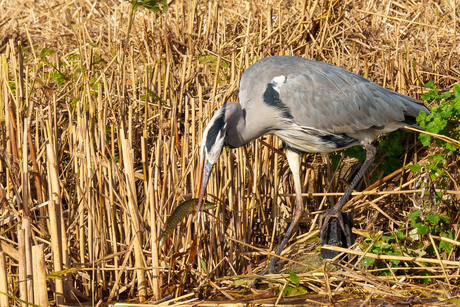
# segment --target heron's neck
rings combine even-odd
[[[226,109],[225,114],[227,126],[227,134],[225,140],[226,145],[232,148],[240,147],[250,142],[260,136],[261,134],[257,133],[254,129],[249,129],[246,120],[245,111],[242,109],[240,104],[234,102],[230,102],[226,104]]]

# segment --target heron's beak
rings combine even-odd
[[[201,176],[200,180],[200,184],[198,198],[199,198],[197,207],[198,207],[196,214],[196,218],[197,222],[199,222],[199,218],[202,205],[207,185],[213,166],[214,165],[209,162],[208,162],[206,158],[203,158],[202,163]]]

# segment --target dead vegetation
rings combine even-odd
[[[159,250],[155,239],[178,201],[196,195],[199,176],[198,146],[206,122],[226,99],[235,99],[242,71],[258,59],[274,55],[293,55],[319,60],[347,68],[383,86],[420,99],[424,84],[431,79],[440,90],[447,90],[460,81],[459,4],[452,0],[348,1],[299,0],[283,1],[218,1],[172,0],[167,14],[160,15],[139,9],[127,45],[125,40],[130,3],[121,1],[0,1],[0,241],[0,290],[11,296],[0,295],[0,306],[21,305],[15,297],[43,306],[51,302],[94,302],[137,297],[139,301],[184,295],[183,299],[211,298],[259,300],[272,304],[295,282],[284,274],[267,279],[277,287],[250,295],[238,274],[258,274],[267,263],[267,254],[274,251],[294,207],[294,188],[279,140],[269,135],[243,148],[224,151],[208,187],[208,199],[218,204],[198,228],[202,235],[195,242],[191,216]],[[412,133],[405,137],[403,159],[389,176],[376,165],[372,167],[349,206],[353,203],[358,240],[367,250],[352,249],[356,257],[338,263],[336,272],[325,272],[326,265],[297,273],[304,291],[321,294],[301,299],[303,303],[358,299],[366,304],[375,299],[415,304],[456,298],[458,291],[458,210],[459,188],[458,157],[454,155],[446,164],[450,178],[444,186],[432,184],[426,189],[444,194],[432,212],[447,212],[455,238],[446,240],[431,234],[419,239],[424,248],[446,242],[453,244],[450,253],[436,253],[434,257],[416,257],[401,250],[401,255],[377,255],[369,252],[381,237],[409,227],[408,214],[415,210],[414,206],[432,206],[433,200],[419,197],[425,191],[426,175],[403,167],[410,163],[428,164],[426,158],[442,148],[423,148]],[[321,156],[305,156],[302,179],[309,212],[303,219],[298,232],[283,255],[283,265],[317,249],[316,216],[346,188],[341,180],[358,160],[343,157],[334,173]],[[361,264],[365,257],[376,258],[387,268],[370,270]],[[415,240],[406,233],[405,240]]]

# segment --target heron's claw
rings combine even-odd
[[[329,226],[330,219],[334,217],[338,220],[340,226],[343,232],[348,238],[349,234],[346,230],[342,215],[341,210],[334,206],[331,210],[326,213],[321,215],[320,220],[320,244],[324,244],[327,243],[325,239],[325,231]]]

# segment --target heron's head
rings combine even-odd
[[[225,142],[226,132],[227,126],[225,114],[226,105],[224,105],[213,116],[203,132],[200,154],[201,166],[201,176],[199,192],[198,210],[197,213],[200,211],[201,205],[206,189],[207,184],[214,165],[218,160],[222,152]]]

